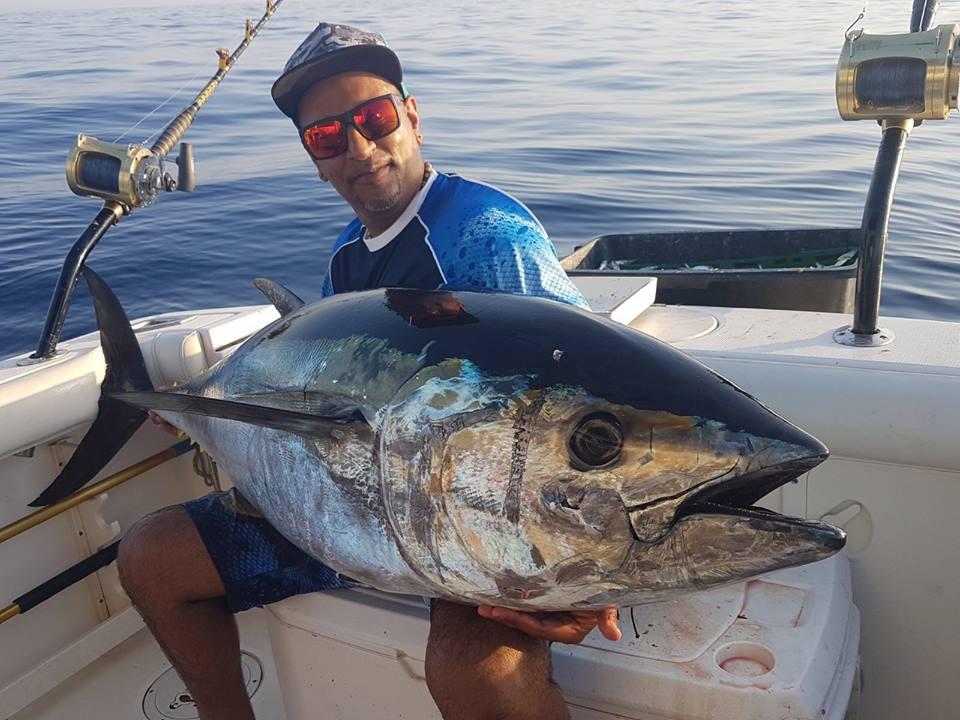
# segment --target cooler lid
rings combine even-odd
[[[624,637],[618,642],[608,641],[597,632],[591,633],[582,644],[615,653],[653,660],[675,662],[689,662],[698,658],[726,632],[736,620],[744,605],[746,584],[734,585],[688,595],[677,599],[622,609],[619,624]]]

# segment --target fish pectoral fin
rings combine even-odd
[[[245,404],[285,410],[317,416],[341,417],[355,412],[362,413],[362,407],[348,396],[334,394],[323,392],[279,389],[269,392],[234,396],[231,401]]]
[[[362,413],[353,408],[336,415],[329,414],[319,415],[281,408],[180,393],[140,392],[115,393],[110,395],[128,404],[144,409],[161,410],[229,419],[274,429],[314,435],[326,433],[338,427],[353,424],[368,424]]]
[[[272,280],[265,278],[256,278],[253,283],[275,307],[282,317],[300,308],[305,304],[303,300],[290,290],[281,284]]]

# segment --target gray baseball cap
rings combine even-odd
[[[311,86],[326,78],[340,73],[352,71],[364,71],[381,76],[397,86],[403,96],[407,95],[402,80],[402,69],[396,54],[389,48],[381,35],[350,26],[321,22],[307,37],[294,52],[286,64],[282,73],[272,86],[271,94],[278,108],[296,123],[299,104],[302,96]]]

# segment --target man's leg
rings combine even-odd
[[[197,706],[202,720],[253,720],[254,716],[243,682],[238,631],[236,622],[226,603],[223,583],[191,518],[182,507],[174,506],[143,518],[126,535],[119,546],[118,565],[122,585],[167,656],[186,684]]]
[[[431,614],[431,626],[426,655],[426,678],[428,687],[445,720],[533,720],[568,720],[569,714],[559,689],[551,680],[549,645],[522,632],[479,616],[476,608],[435,600]]]

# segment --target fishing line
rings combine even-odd
[[[284,0],[265,0],[265,10],[258,22],[246,21],[243,41],[231,52],[226,48],[217,48],[218,69],[189,105],[170,122],[152,146],[104,142],[92,136],[79,134],[68,156],[66,174],[69,187],[76,194],[102,200],[104,205],[68,253],[60,272],[37,348],[26,362],[43,362],[54,355],[79,276],[88,255],[108,230],[133,211],[153,204],[161,194],[178,190],[190,192],[196,187],[192,146],[180,141],[197,114],[210,98],[232,67]],[[148,113],[118,138],[123,138],[182,91],[182,86],[169,98]],[[175,160],[168,159],[169,153],[179,145],[179,154]]]
[[[140,125],[146,120],[176,97],[182,93],[186,87],[194,82],[200,75],[204,74],[205,70],[199,70],[193,77],[188,80],[177,90],[165,100],[146,114],[136,123],[125,131],[112,142],[118,142],[129,133]],[[162,128],[155,132],[143,141],[144,145],[155,136],[162,132]]]
[[[864,19],[867,13],[869,2],[869,0],[865,0],[858,16],[847,28],[844,32],[844,37],[849,40],[860,35],[863,31],[862,29],[852,34],[851,33],[854,27]]]

